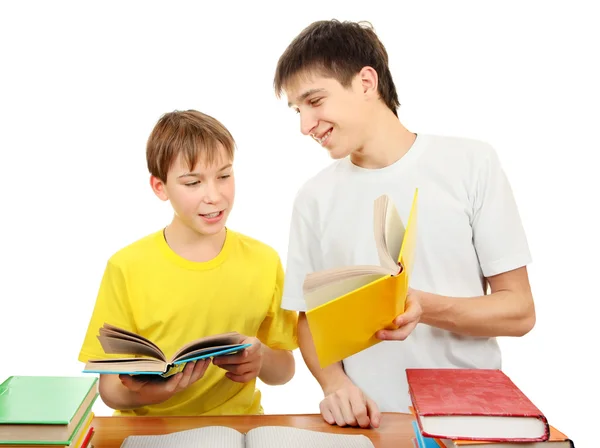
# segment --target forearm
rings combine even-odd
[[[299,313],[298,322],[298,335],[300,351],[307,366],[312,374],[319,383],[322,389],[326,395],[331,392],[336,390],[345,383],[350,382],[350,380],[345,373],[341,361],[322,369],[320,366],[311,333],[308,324],[305,313]]]
[[[263,347],[263,363],[259,375],[260,380],[269,385],[281,385],[286,383],[294,376],[295,370],[295,363],[292,351],[272,349],[265,345]]]
[[[116,410],[125,410],[134,409],[154,403],[143,402],[139,394],[130,390],[122,384],[118,376],[119,375],[107,374],[101,374],[99,381],[99,392],[103,402],[109,407]]]
[[[524,297],[512,291],[498,291],[488,295],[465,298],[448,297],[424,292],[420,292],[420,303],[423,311],[420,322],[460,334],[478,337],[521,336],[529,332],[535,324],[535,314],[532,296]]]

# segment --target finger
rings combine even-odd
[[[350,396],[350,401],[351,411],[355,419],[355,422],[361,427],[366,428],[370,426],[370,420],[368,416],[368,412],[365,400],[362,394],[357,393]]]
[[[323,418],[328,424],[332,425],[336,423],[336,421],[332,413],[327,404],[326,400],[322,400],[320,404],[320,408],[321,414]]]
[[[381,414],[377,405],[374,401],[367,397],[366,404],[367,410],[370,422],[373,427],[378,428],[380,424],[381,420]]]
[[[190,381],[193,372],[196,364],[196,361],[190,361],[185,364],[183,371],[183,374],[177,386],[177,389],[185,389],[188,385]]]
[[[249,372],[253,370],[254,368],[255,363],[245,363],[241,364],[235,364],[218,366],[220,367],[225,370],[226,370],[231,373],[237,375],[241,375]]]
[[[182,371],[178,373],[169,378],[164,385],[164,389],[168,392],[174,392],[177,387],[183,375]]]
[[[231,364],[239,364],[245,361],[244,352],[231,355],[224,355],[213,358],[213,364],[214,364],[220,367],[224,365]]]
[[[415,300],[410,300],[410,296],[406,304],[406,308],[403,313],[399,315],[395,318],[394,323],[398,326],[405,324],[414,320],[420,319],[422,313],[422,309],[419,302]]]
[[[346,422],[341,409],[340,405],[335,396],[331,396],[328,404],[331,411],[336,424],[341,427],[346,426]]]
[[[130,390],[134,392],[138,392],[146,383],[146,381],[139,380],[135,379],[130,375],[122,374],[124,375],[119,375],[122,384]]]
[[[338,408],[341,414],[343,421],[346,425],[354,426],[358,425],[353,414],[349,396],[345,393],[340,394],[339,392],[332,396],[334,406]]]
[[[189,384],[191,384],[203,377],[210,363],[210,359],[202,359],[204,360],[197,361],[193,371],[190,379]]]

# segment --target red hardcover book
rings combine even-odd
[[[409,391],[419,426],[423,436],[437,438],[510,442],[522,442],[545,441],[549,436],[549,426],[545,416],[501,370],[481,369],[406,369]]]

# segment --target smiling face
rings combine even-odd
[[[301,73],[294,77],[283,89],[288,100],[288,105],[300,115],[300,126],[302,134],[311,136],[314,140],[327,150],[332,158],[337,159],[343,158],[361,150],[365,145],[370,136],[370,122],[372,118],[373,98],[377,99],[376,88],[376,75],[371,68],[367,67],[354,77],[347,89],[338,80],[315,73]]]
[[[151,184],[155,193],[160,199],[170,201],[175,214],[174,219],[197,234],[204,236],[218,235],[225,228],[226,222],[234,203],[235,189],[232,160],[222,146],[215,155],[214,159],[209,163],[201,158],[191,170],[184,157],[180,154],[169,169],[166,183],[151,175]]]

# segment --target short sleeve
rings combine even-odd
[[[294,311],[286,310],[281,307],[281,303],[284,278],[283,267],[278,257],[277,264],[276,280],[270,307],[266,317],[260,326],[257,337],[266,345],[273,349],[288,350],[293,350],[298,348],[297,333],[297,313]]]
[[[488,277],[500,274],[527,265],[532,261],[525,233],[511,187],[495,151],[491,147],[486,158],[479,166],[475,188],[472,219],[473,240],[483,275]]]
[[[290,227],[285,278],[282,304],[283,308],[298,311],[306,311],[306,305],[303,292],[303,284],[307,274],[319,270],[319,240],[309,221],[306,217],[307,213],[303,209],[303,204],[300,198],[297,198],[294,205]]]
[[[137,332],[132,315],[127,289],[125,276],[121,268],[115,264],[112,260],[109,260],[105,269],[94,307],[79,355],[78,360],[85,363],[90,359],[97,359],[115,357],[120,355],[106,355],[103,350],[97,337],[99,330],[105,322],[133,332]]]

